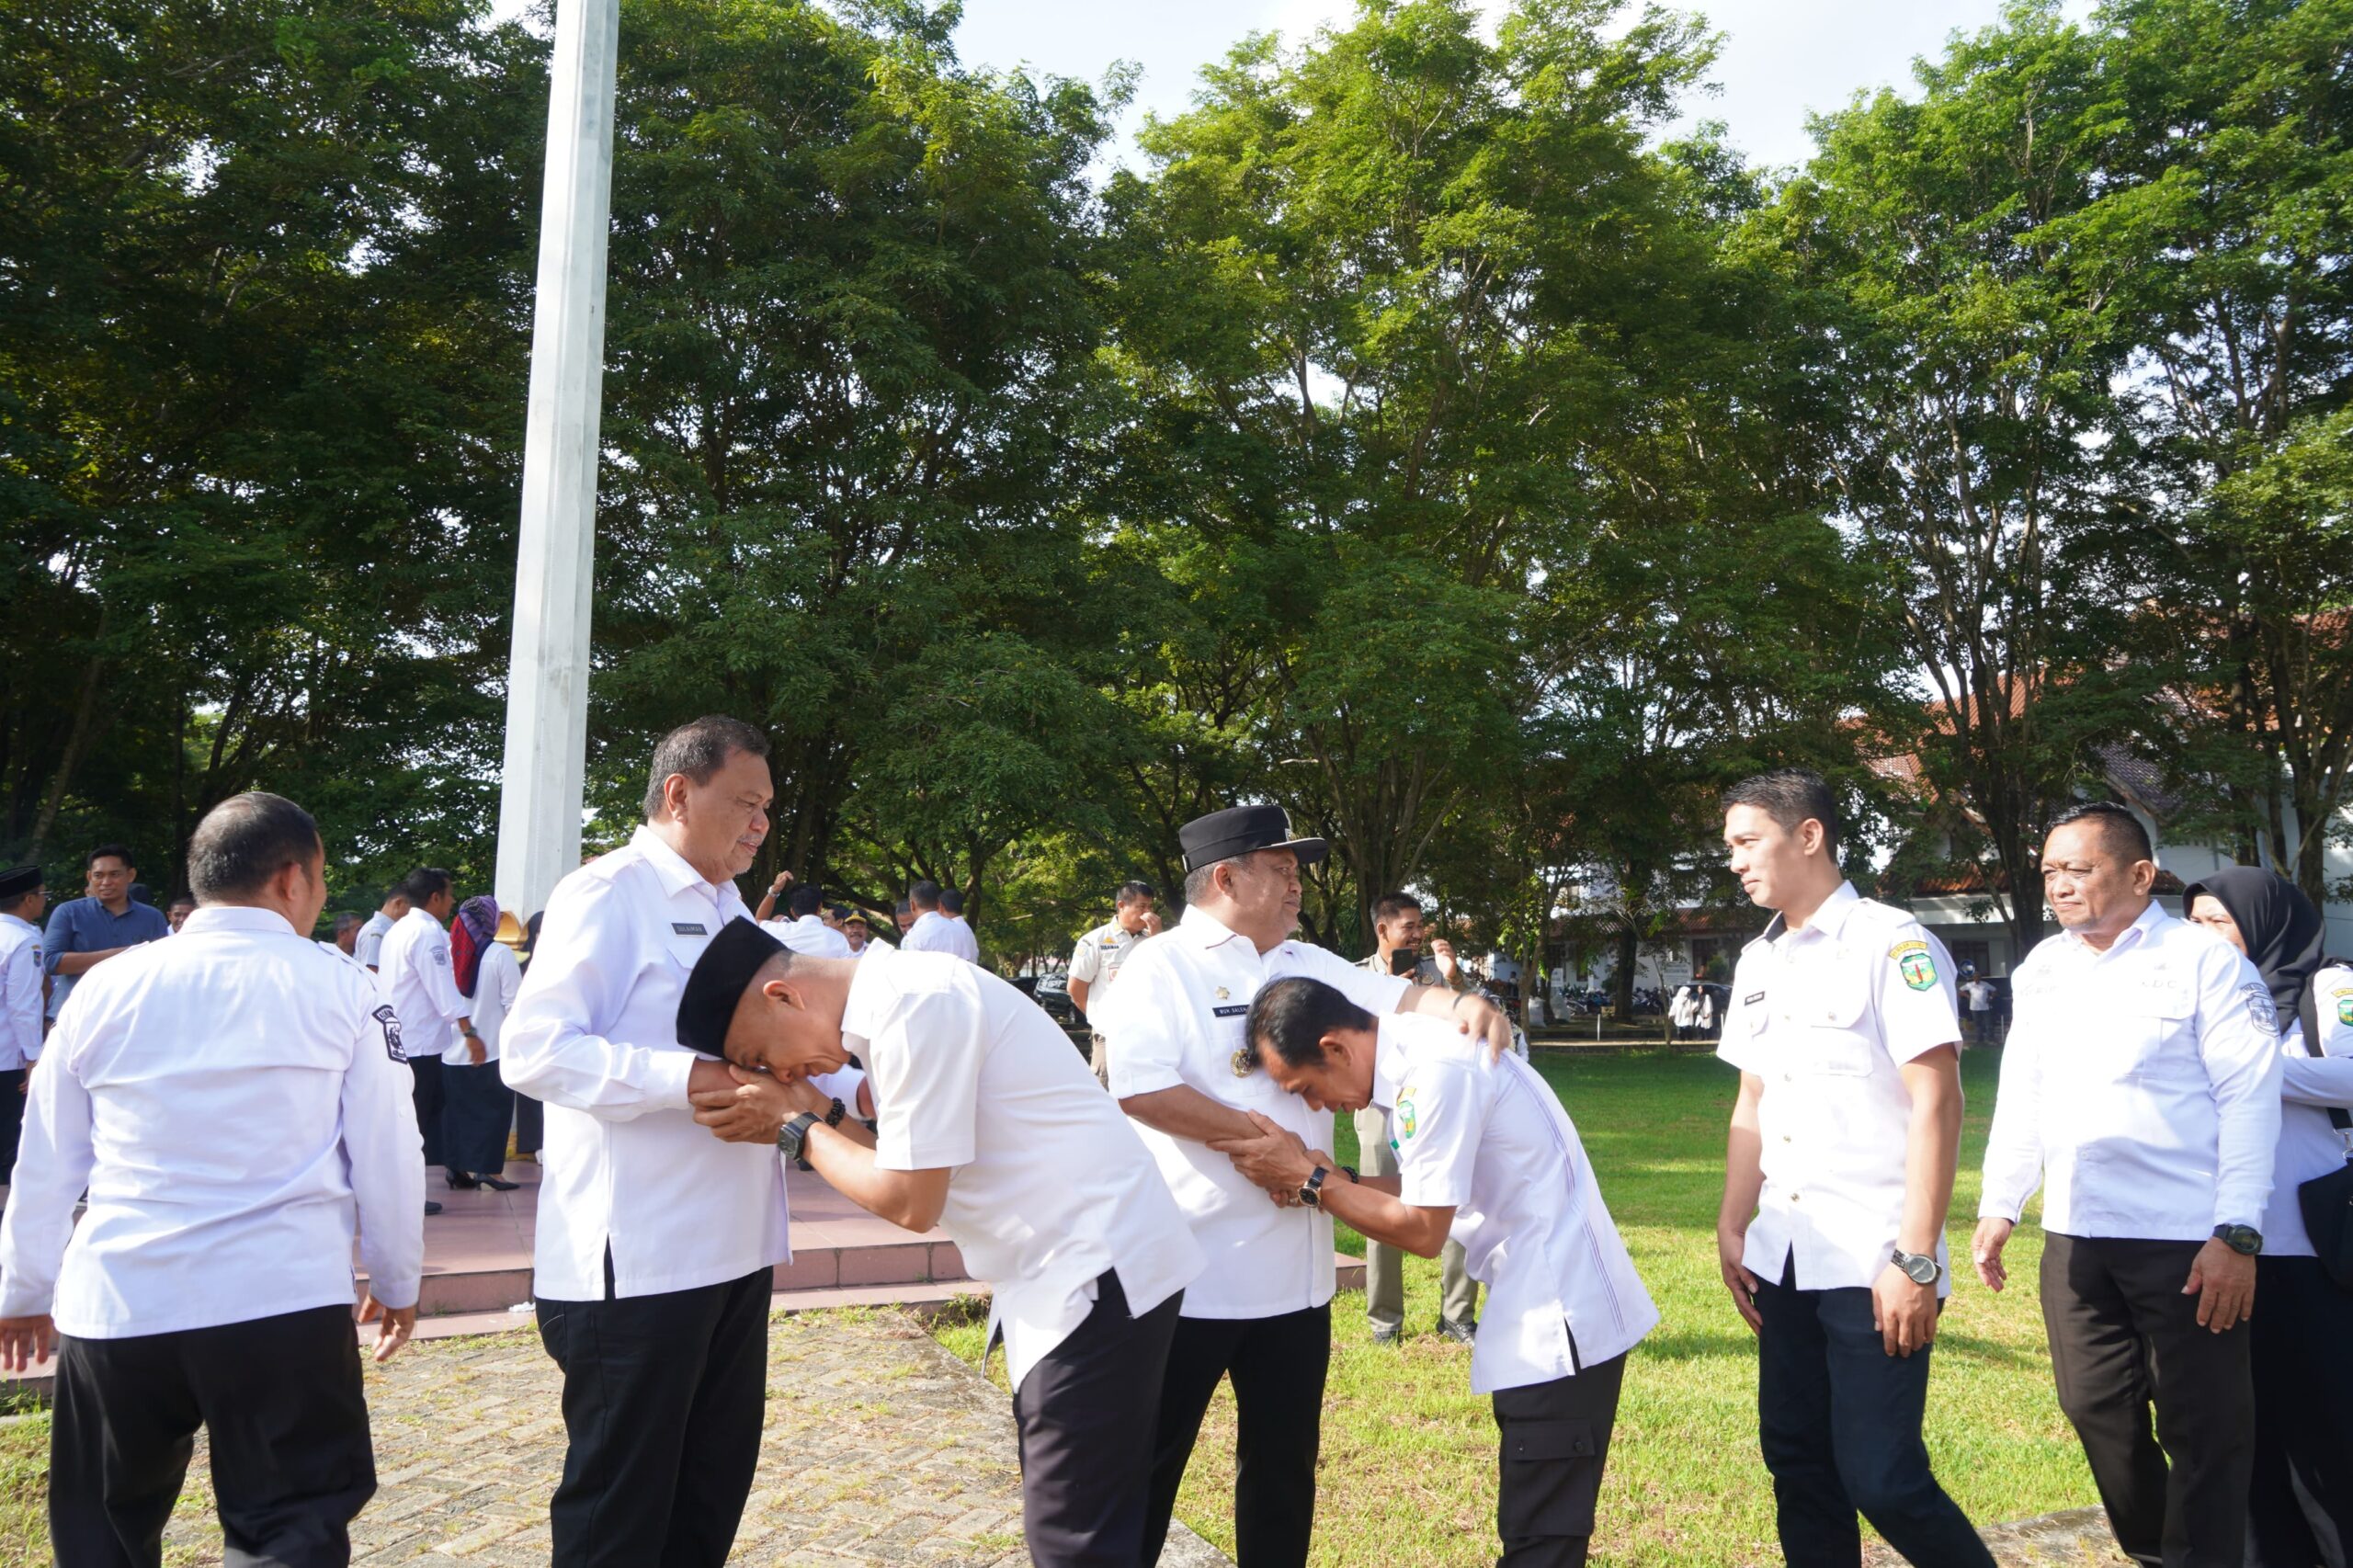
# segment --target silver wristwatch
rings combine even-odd
[[[1939,1282],[1946,1271],[1933,1256],[1909,1254],[1898,1247],[1893,1250],[1891,1261],[1916,1284],[1932,1287]]]

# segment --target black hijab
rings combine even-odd
[[[2325,922],[2302,890],[2271,871],[2253,867],[2231,866],[2211,873],[2184,891],[2182,907],[2186,918],[2200,894],[2216,899],[2228,911],[2246,944],[2247,954],[2271,992],[2283,1035],[2290,1020],[2302,1019],[2308,1049],[2318,1051],[2313,1018],[2305,1006],[2311,980],[2323,961]]]

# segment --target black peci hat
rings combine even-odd
[[[752,922],[740,916],[730,920],[706,947],[690,971],[676,1017],[678,1042],[701,1054],[724,1059],[723,1044],[739,1004],[759,971],[776,954],[786,950],[783,944]]]
[[[1267,848],[1293,849],[1302,867],[1320,863],[1329,851],[1326,841],[1318,837],[1293,837],[1287,812],[1274,805],[1247,805],[1215,812],[1182,825],[1178,835],[1188,873],[1211,864]]]
[[[24,865],[0,870],[0,900],[13,900],[44,885],[45,878],[41,868],[37,865]]]

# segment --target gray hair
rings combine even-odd
[[[744,722],[722,715],[707,715],[672,730],[658,742],[652,759],[649,783],[643,801],[643,817],[652,822],[663,811],[665,784],[671,776],[683,775],[698,785],[706,784],[737,752],[765,758],[771,753],[767,734]]]

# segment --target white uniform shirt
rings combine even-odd
[[[1533,1068],[1511,1054],[1491,1063],[1483,1038],[1461,1034],[1451,1019],[1392,1015],[1379,1017],[1372,1102],[1388,1113],[1404,1204],[1455,1208],[1450,1235],[1464,1247],[1467,1271],[1490,1290],[1472,1357],[1472,1388],[1476,1394],[1554,1381],[1629,1352],[1660,1319],[1609,1217],[1576,1131],[1550,1086]]]
[[[1075,942],[1068,968],[1066,980],[1086,983],[1089,1013],[1108,997],[1127,960],[1145,938],[1142,932],[1130,932],[1115,918],[1087,931]]]
[[[380,908],[364,922],[356,939],[353,956],[362,966],[373,970],[381,970],[381,955],[383,940],[396,923]]]
[[[1392,1011],[1408,987],[1404,980],[1367,971],[1318,947],[1290,938],[1265,953],[1196,905],[1175,926],[1143,942],[1124,965],[1119,988],[1090,1020],[1109,1042],[1109,1091],[1121,1099],[1183,1085],[1235,1109],[1258,1112],[1301,1136],[1311,1148],[1330,1149],[1334,1117],[1281,1090],[1263,1071],[1237,1076],[1233,1069],[1250,1003],[1263,984],[1297,974],[1325,982],[1376,1015]],[[1207,1269],[1188,1291],[1182,1310],[1187,1318],[1236,1319],[1271,1316],[1324,1305],[1336,1291],[1332,1221],[1318,1210],[1277,1207],[1264,1191],[1241,1176],[1224,1154],[1139,1123],[1136,1130],[1155,1160],[1207,1260]]]
[[[485,1062],[499,1061],[506,1021],[519,993],[522,981],[521,968],[512,949],[503,942],[492,941],[482,954],[471,1014],[476,1032],[485,1047]],[[460,1042],[453,1059],[460,1064],[470,1064],[471,1059]]]
[[[457,988],[449,933],[427,911],[414,907],[393,927],[381,945],[380,971],[389,998],[403,1026],[408,1056],[415,1061],[429,1056],[465,1062],[468,1059],[455,1020],[468,1017],[472,1005]]]
[[[328,958],[271,910],[214,905],[192,913],[177,940],[142,945],[92,970],[60,1018],[44,1068],[33,1075],[17,1177],[0,1230],[0,1317],[52,1312],[61,1334],[87,1338],[128,1337],[239,1322],[352,1301],[354,1233],[376,1298],[394,1308],[415,1304],[422,1268],[424,1169],[399,1026],[363,971]],[[88,1209],[77,1228],[73,1209],[86,1187]]]
[[[919,915],[900,943],[901,951],[928,951],[946,952],[975,963],[979,960],[977,940],[968,924],[960,918],[952,919],[937,911],[927,911]]]
[[[2336,966],[2322,969],[2312,980],[2313,999],[2322,1043],[2320,1054],[2326,1057],[2353,1057],[2353,968]]]
[[[845,936],[824,924],[821,916],[813,914],[784,921],[772,920],[759,923],[763,928],[795,954],[822,958],[850,958],[855,956]]]
[[[1097,1084],[1060,1028],[1005,981],[943,953],[904,954],[877,949],[858,960],[842,1023],[845,1043],[868,1064],[877,1108],[876,1164],[887,1170],[953,1169],[939,1227],[956,1241],[968,1269],[993,1287],[992,1315],[1003,1326],[1013,1386],[1084,1321],[1093,1305],[1098,1277],[1115,1268],[1131,1313],[1138,1316],[1165,1301],[1201,1272],[1203,1258],[1136,1131]]]
[[[726,919],[750,917],[733,881],[712,884],[645,826],[624,846],[567,875],[551,893],[531,964],[506,1025],[501,1062],[504,1082],[546,1104],[535,1252],[535,1293],[555,1301],[603,1300],[608,1246],[619,1299],[729,1282],[790,1257],[783,1163],[774,1145],[722,1142],[693,1120],[687,1084],[697,1055],[676,1040],[676,1012],[692,965]],[[851,1104],[860,1074],[816,1080]]]
[[[1717,1056],[1764,1083],[1758,1110],[1764,1188],[1744,1247],[1743,1266],[1767,1282],[1780,1283],[1792,1258],[1798,1289],[1870,1288],[1890,1262],[1902,1228],[1912,1103],[1899,1069],[1924,1053],[1960,1040],[1951,964],[1942,945],[1906,913],[1859,895],[1844,882],[1801,930],[1790,932],[1778,916],[1743,950],[1736,965]],[[1941,1231],[1934,1255],[1949,1267]],[[1938,1282],[1939,1296],[1950,1293],[1949,1271]]]
[[[2253,965],[2222,939],[2153,903],[2104,953],[2065,931],[2039,944],[2013,973],[2014,1008],[1985,1159],[1981,1216],[2017,1220],[2040,1182],[2047,1180],[2042,1227],[2069,1236],[2188,1241],[2207,1239],[2219,1224],[2262,1226],[2281,1123],[2279,1049],[2271,995]]]
[[[43,1014],[41,930],[16,915],[0,915],[0,1071],[28,1067],[41,1054]]]
[[[1990,1010],[1995,994],[1990,983],[1981,979],[1972,981],[1963,990],[1971,1012],[1983,1012]]]

